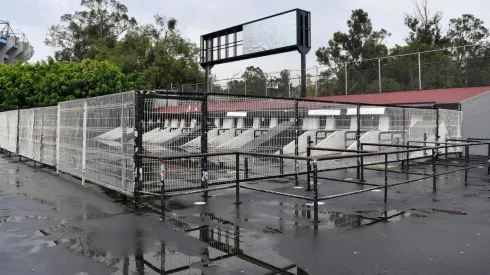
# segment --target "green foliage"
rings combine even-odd
[[[22,64],[18,63],[12,66],[0,65],[0,97],[1,107],[6,108],[17,108],[41,106],[55,104],[60,101],[96,96],[126,91],[137,88],[145,88],[141,86],[142,80],[140,76],[136,75],[124,75],[117,66],[108,62],[99,62],[88,60],[82,62],[64,63],[54,62],[53,58],[49,58],[47,62],[40,62],[33,64]]]

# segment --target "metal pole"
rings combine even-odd
[[[83,128],[82,137],[83,135],[82,144],[82,185],[84,185],[86,180],[85,175],[86,165],[86,161],[87,133],[87,111],[88,105],[86,99],[84,103],[83,123]]]
[[[134,204],[136,208],[139,203],[141,194],[140,192],[142,189],[142,184],[143,164],[142,157],[136,155],[143,153],[143,142],[142,138],[143,134],[143,127],[142,127],[144,112],[144,95],[142,91],[137,91],[135,97],[135,129],[134,152],[134,156],[133,154],[135,171],[134,176]]]
[[[318,177],[317,173],[318,173],[317,161],[315,159],[313,162],[313,179],[314,183],[313,187],[314,197],[314,223],[318,223],[319,222],[318,217]]]
[[[280,158],[280,173],[281,175],[284,174],[284,159],[282,158]],[[280,154],[283,155],[284,155],[283,148],[280,149]]]
[[[378,70],[379,86],[379,93],[383,92],[382,91],[382,87],[381,72],[381,58],[379,58],[378,61]]]
[[[292,84],[293,83],[289,82],[288,89],[288,98],[291,98],[291,88]]]
[[[384,186],[385,184],[384,191],[384,203],[387,203],[387,193],[388,175],[388,154],[385,154],[385,158],[384,179]]]
[[[266,84],[265,87],[265,91],[266,91],[265,95],[268,96],[268,90],[267,83],[267,79],[266,77],[265,84]]]
[[[419,90],[422,90],[422,86],[421,71],[421,62],[420,51],[418,54],[418,65],[419,81]]]
[[[207,136],[208,128],[207,130],[208,118],[208,112],[207,107],[208,95],[206,92],[203,97],[201,112],[201,153],[204,154],[208,153],[208,141]],[[203,156],[201,159],[201,188],[208,190],[208,177],[207,160],[207,156]],[[208,197],[208,192],[204,191],[203,195],[204,199]]]
[[[435,145],[436,147],[440,144],[438,144],[440,136],[439,135],[439,127],[440,121],[439,121],[440,119],[439,110],[436,106],[436,120],[435,137],[435,143],[436,141]],[[440,149],[436,150],[439,151],[439,150]],[[437,154],[436,157],[437,159]]]
[[[165,218],[166,204],[165,183],[165,166],[162,162],[160,165],[160,174],[161,180],[160,178],[161,184],[160,196],[161,210],[161,217],[164,222]]]
[[[436,183],[436,160],[437,154],[435,149],[432,149],[432,168],[433,186],[433,192],[436,192],[437,188]]]
[[[299,131],[300,133],[299,124],[299,104],[298,100],[295,100],[295,156],[299,156]],[[298,179],[299,168],[299,164],[297,159],[295,159],[295,184],[297,185],[299,184]]]
[[[406,135],[406,110],[403,106],[402,108],[402,144],[405,145],[406,138],[405,133]],[[402,162],[402,170],[404,167],[405,162],[403,160]],[[408,158],[406,161],[408,162]]]
[[[487,167],[488,165],[487,170],[487,174],[490,175],[490,144],[488,144],[488,148],[487,159]]]
[[[244,162],[244,178],[247,179],[248,179],[248,159],[249,158],[245,157]]]
[[[357,121],[356,138],[357,148],[358,152],[360,149],[360,134],[361,126],[360,109],[360,105],[361,104],[357,103],[357,113],[356,117]],[[361,165],[359,156],[358,158],[357,156],[357,167],[356,171],[357,179],[360,180],[360,165]]]
[[[362,156],[361,155],[360,171],[360,181],[361,183],[365,182],[364,177],[364,157]],[[363,150],[363,144],[361,144],[361,150]]]
[[[301,53],[301,97],[306,97],[307,95],[306,90],[307,92],[306,81],[306,54]]]
[[[245,91],[245,95],[247,95],[247,89],[246,80],[244,80]]]
[[[235,205],[237,205],[241,204],[240,197],[240,172],[239,157],[240,157],[239,153],[237,153],[235,154],[236,158],[236,168],[235,166],[236,178],[235,180],[236,184],[236,198]]]
[[[465,145],[465,169],[466,167],[465,172],[465,186],[469,185],[468,184],[467,182],[468,176],[468,168],[467,170],[469,163],[469,145]]]
[[[348,93],[348,78],[347,74],[348,72],[347,67],[347,63],[344,63],[345,79],[345,95],[349,94]]]
[[[309,159],[307,162],[307,190],[305,191],[311,191],[311,182],[310,184],[311,178],[311,174],[310,176],[311,170],[311,163]],[[311,136],[307,136],[307,157],[310,158],[311,156],[311,148],[310,150],[311,142]]]
[[[318,67],[316,66],[315,65],[316,69],[316,76],[315,80],[316,78],[315,85],[315,97],[319,96],[318,95],[318,77],[319,79],[318,71]]]

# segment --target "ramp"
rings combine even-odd
[[[283,147],[292,141],[294,141],[296,129],[295,128],[295,123],[292,121],[285,121],[266,131],[261,134],[247,143],[243,145],[242,149],[246,151],[253,152],[259,151],[266,153],[271,153]],[[299,133],[302,134],[303,130]]]

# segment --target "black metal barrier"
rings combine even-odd
[[[219,186],[213,187],[206,186],[202,188],[192,190],[170,191],[165,191],[165,175],[161,174],[161,185],[160,194],[137,191],[146,194],[160,196],[161,204],[161,212],[164,217],[166,210],[165,206],[167,198],[194,194],[211,192],[226,189],[235,188],[235,203],[238,208],[241,203],[240,196],[240,189],[244,189],[298,199],[313,202],[314,223],[318,223],[318,202],[346,196],[368,192],[374,190],[384,189],[384,200],[386,204],[388,196],[387,188],[432,178],[432,191],[437,192],[437,176],[458,172],[465,171],[465,185],[467,185],[468,177],[468,170],[484,165],[488,165],[488,163],[469,166],[468,149],[465,154],[465,165],[454,170],[437,173],[437,158],[439,150],[464,146],[468,148],[472,146],[490,144],[482,142],[456,143],[438,142],[445,145],[438,145],[431,147],[421,147],[411,148],[407,145],[388,145],[392,147],[408,148],[409,149],[374,152],[362,150],[349,150],[333,148],[307,148],[307,157],[297,156],[276,155],[258,153],[244,152],[209,153],[205,154],[194,154],[162,157],[153,155],[137,154],[140,159],[150,159],[162,161],[175,159],[198,158],[217,156],[235,156],[235,179],[221,182]],[[286,193],[255,187],[245,184],[247,182],[296,175],[294,173],[256,177],[250,177],[248,169],[248,160],[247,156],[283,159],[307,162],[307,171],[299,174],[307,174],[308,178],[306,192],[313,191],[313,197]],[[395,183],[388,184],[388,172],[395,172],[388,169],[388,164],[397,161],[389,160],[389,155],[400,154],[408,154],[428,150],[432,152],[430,156],[432,167],[432,173],[419,173],[407,171],[398,171],[406,174],[419,175],[416,179],[411,179]],[[318,186],[318,179],[351,183],[370,186],[359,190],[329,196],[319,197]],[[357,181],[331,178],[321,176],[317,173],[348,168],[360,168],[361,173]],[[379,169],[384,171],[384,184],[365,183],[363,170],[369,166],[382,163],[385,169]],[[336,168],[319,169],[318,164],[323,161],[348,159],[359,158],[361,166],[355,165]],[[352,154],[311,156],[311,150],[338,152]],[[380,162],[364,164],[364,157],[383,156],[384,160]],[[244,177],[240,176],[240,156],[244,156]],[[389,146],[385,144],[363,143],[364,145],[377,146]],[[309,186],[311,177],[313,177],[313,187]],[[309,137],[308,142],[312,142]],[[419,158],[427,158],[424,156]]]

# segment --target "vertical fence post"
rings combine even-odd
[[[244,178],[247,179],[248,179],[249,175],[248,174],[249,170],[248,172],[249,169],[248,166],[249,168],[248,161],[248,157],[245,157],[244,162]]]
[[[344,63],[345,79],[345,95],[349,94],[348,93],[348,78],[347,73],[348,75],[347,63]]]
[[[490,142],[488,145],[487,160],[487,174],[490,175]]]
[[[387,195],[388,173],[388,154],[385,154],[384,157],[384,167],[385,165],[384,172],[384,203],[387,203]]]
[[[20,120],[20,111],[21,110],[17,109],[17,113],[16,130],[16,145],[15,152],[11,152],[14,153],[15,155],[15,153],[19,154],[19,162],[21,161],[20,152],[20,142],[19,138],[20,136],[19,132]],[[9,124],[8,121],[7,124]]]
[[[433,192],[436,192],[437,188],[436,183],[436,162],[437,154],[438,150],[434,149],[432,149],[432,169],[433,187]]]
[[[360,136],[361,124],[360,109],[360,105],[361,104],[357,103],[357,113],[356,117],[357,121],[356,138],[357,149],[359,152],[360,148]],[[358,181],[360,178],[360,157],[357,157],[357,172],[356,172]]]
[[[423,142],[425,148],[426,146],[427,148],[427,143],[424,141],[427,141],[427,133],[424,133],[423,136],[424,144]],[[424,156],[428,155],[427,154],[427,151],[426,150],[422,151],[424,152]]]
[[[315,97],[319,96],[318,95],[318,79],[319,77],[318,72],[318,68],[319,67],[315,66],[316,67],[316,71],[315,86]]]
[[[469,185],[468,184],[467,182],[468,178],[468,173],[469,157],[469,145],[465,145],[465,169],[466,167],[465,172],[465,186]]]
[[[378,58],[378,70],[379,86],[379,93],[383,92],[382,91],[382,87],[381,72],[381,58]]]
[[[160,194],[161,212],[161,216],[162,220],[165,220],[166,202],[165,183],[165,177],[166,173],[165,169],[165,165],[162,161],[162,163],[160,163],[160,179],[161,183],[160,190]]]
[[[407,148],[406,157],[406,169],[408,172],[410,165],[410,152],[408,151],[410,148],[410,141],[407,141],[407,145],[406,150]],[[425,149],[424,152],[425,154]]]
[[[311,164],[310,160],[307,160],[307,187],[306,191],[311,191],[311,185],[310,180],[311,182]],[[312,142],[311,141],[311,136],[307,136],[307,157],[310,158],[311,156],[311,151],[310,147]]]
[[[241,204],[240,197],[240,170],[239,157],[240,157],[239,153],[237,153],[235,154],[236,160],[235,174],[236,192],[236,198],[235,205],[237,205]]]
[[[144,95],[142,91],[137,91],[135,95],[135,128],[134,133],[135,137],[134,142],[134,167],[133,171],[134,179],[134,203],[136,208],[139,205],[142,188],[143,174],[143,163],[142,158],[138,155],[143,153],[143,140],[142,138],[143,134],[143,130],[144,106],[145,106],[144,99]]]
[[[61,120],[61,115],[60,104],[58,104],[57,107],[57,111],[56,138],[56,159],[55,163],[56,167],[56,174],[59,175],[60,169],[59,170],[60,160],[59,162],[60,154],[60,138]]]
[[[435,146],[438,147],[439,145],[439,137],[440,139],[439,132],[439,127],[440,119],[439,110],[436,106],[436,120],[435,137]],[[436,158],[438,157],[436,153]],[[436,150],[439,151],[439,149]]]
[[[280,173],[281,175],[284,174],[284,158],[281,157],[280,160]],[[281,148],[280,151],[280,155],[283,156],[284,154],[283,148]]]
[[[299,121],[299,101],[295,99],[295,141],[294,139],[295,145],[295,156],[298,156],[299,154],[299,134],[300,130]],[[297,185],[299,184],[298,179],[299,168],[299,164],[297,159],[295,159],[295,185]]]
[[[421,60],[420,51],[418,54],[418,74],[419,86],[419,90],[422,90],[422,85],[421,68]]]
[[[314,185],[313,183],[314,201],[314,223],[318,223],[319,222],[318,217],[318,179],[317,172],[318,174],[317,160],[314,160],[313,163],[313,179]]]
[[[121,161],[121,187],[125,190],[127,190],[127,184],[126,180],[127,176],[127,146],[127,126],[126,119],[128,115],[127,106],[122,106],[121,111],[120,126],[121,124],[121,152],[122,156]]]
[[[402,107],[402,145],[406,145],[406,111],[405,107]],[[402,162],[402,170],[404,167],[405,162],[403,160]],[[408,149],[410,148],[405,148]],[[408,163],[408,158],[407,161]]]
[[[86,160],[87,132],[87,112],[88,104],[86,99],[84,102],[83,122],[83,130],[82,137],[83,135],[82,146],[82,185],[84,185],[86,180],[85,176],[86,164]]]
[[[208,135],[207,137],[208,131],[208,96],[207,92],[202,96],[201,117],[201,153],[204,154],[208,153]],[[207,190],[208,186],[208,171],[207,164],[208,166],[207,156],[203,156],[201,159],[201,187]],[[208,197],[208,192],[204,191],[203,195],[204,199]]]
[[[361,156],[360,169],[360,181],[361,183],[365,182],[364,177],[364,158],[365,157]],[[362,143],[360,147],[361,149],[363,152],[363,145]]]
[[[447,144],[448,146],[447,141],[447,137],[445,140],[446,144],[445,145],[445,167],[449,166],[448,165],[448,149]]]

